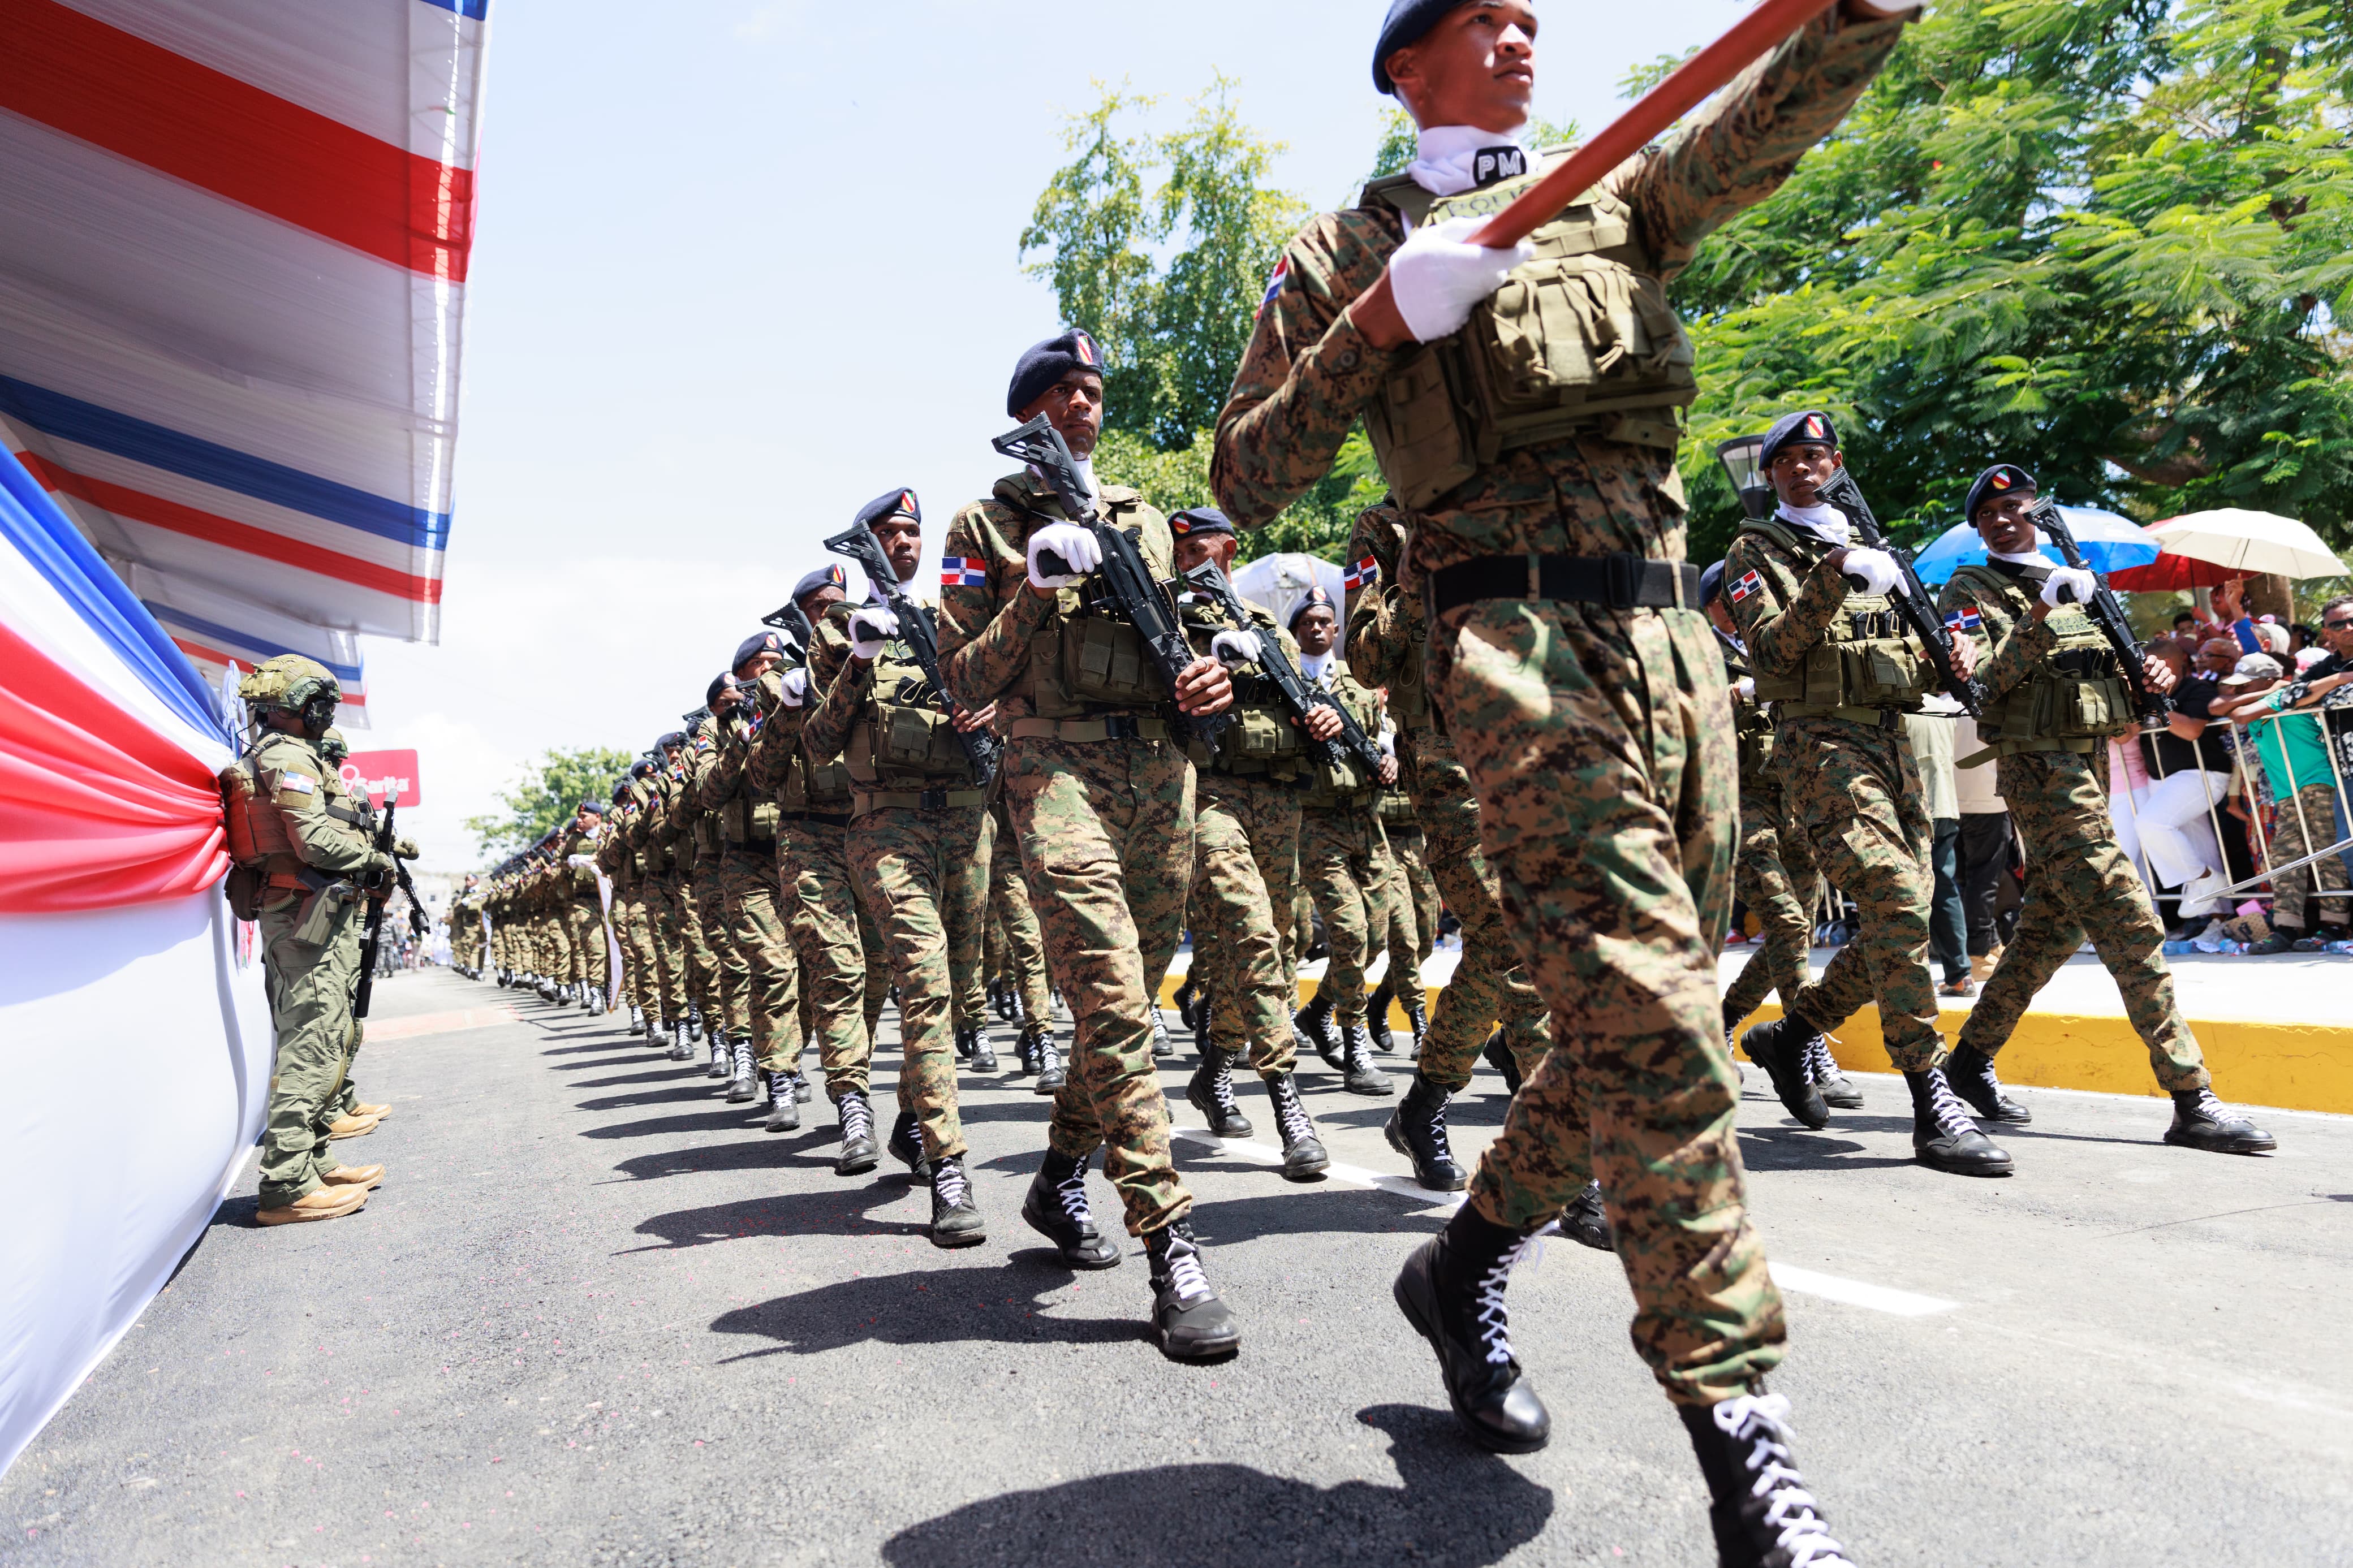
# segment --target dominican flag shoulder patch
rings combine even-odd
[[[980,558],[945,556],[941,562],[941,585],[944,587],[985,585],[987,580],[985,563]]]
[[[1944,619],[1947,630],[1969,633],[1977,633],[1982,630],[1982,618],[1979,611],[1974,606],[1967,606],[1947,615]]]
[[[1279,259],[1273,270],[1258,308],[1258,313],[1262,313],[1263,310],[1274,300],[1287,284],[1289,273],[1289,264],[1287,256]]]
[[[1344,570],[1344,586],[1346,591],[1353,592],[1371,584],[1378,580],[1379,569],[1377,558],[1369,555]]]
[[[1764,584],[1758,573],[1752,569],[1746,573],[1732,584],[1728,592],[1731,602],[1737,603],[1763,590]]]

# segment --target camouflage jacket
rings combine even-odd
[[[363,825],[370,816],[364,795],[355,800],[336,769],[326,763],[315,745],[302,737],[285,731],[272,731],[252,754],[256,797],[275,808],[300,860],[317,870],[340,873],[364,869],[379,858]]]
[[[1217,427],[1210,479],[1220,507],[1241,526],[1263,525],[1328,471],[1341,443],[1410,348],[1377,349],[1356,329],[1346,308],[1376,284],[1404,235],[1388,209],[1362,206],[1319,216],[1289,243]],[[1836,127],[1899,40],[1906,18],[1851,22],[1831,9],[1791,36],[1658,145],[1635,155],[1606,176],[1601,185],[1629,205],[1641,242],[1663,282],[1683,269],[1707,234],[1774,192],[1806,152]],[[1683,558],[1685,499],[1672,449],[1570,437],[1507,451],[1416,518],[1409,565],[1419,573],[1482,556],[1534,552],[1592,555],[1630,551],[1653,558]]]

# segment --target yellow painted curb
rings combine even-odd
[[[2353,1114],[2353,1027],[2318,1024],[2192,1018],[2189,1022],[2222,1098],[2232,1103]],[[2160,1098],[2146,1049],[2128,1020],[2121,1015],[2063,1015],[2030,1011],[1997,1058],[2004,1083]],[[1895,1070],[1885,1049],[1875,1006],[1866,1006],[1845,1023],[1832,1038],[1832,1055],[1849,1070],[1890,1073]],[[1956,1038],[1967,1009],[1946,1009],[1939,1022],[1948,1042]],[[1778,1005],[1767,1004],[1742,1026],[1780,1016]],[[1172,1007],[1177,976],[1171,976],[1162,984],[1162,1005]],[[1390,1019],[1393,1031],[1409,1027],[1402,1010],[1392,1004]],[[1302,1005],[1313,995],[1315,981],[1300,983]],[[1428,990],[1428,1005],[1434,1007],[1440,987]]]

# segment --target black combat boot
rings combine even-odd
[[[1417,1057],[1429,1027],[1426,993],[1419,983],[1405,988],[1398,999],[1408,1016],[1414,1050]]]
[[[1154,1294],[1153,1338],[1166,1358],[1182,1361],[1204,1361],[1227,1357],[1239,1350],[1239,1328],[1228,1308],[1208,1283],[1200,1263],[1201,1254],[1188,1222],[1181,1219],[1144,1237]]]
[[[1121,1249],[1116,1242],[1099,1234],[1084,1190],[1090,1158],[1071,1159],[1049,1149],[1026,1194],[1020,1214],[1026,1223],[1055,1244],[1064,1262],[1073,1268],[1091,1270],[1109,1268],[1121,1263]]]
[[[1933,1169],[1963,1175],[2006,1176],[2013,1172],[2012,1157],[1984,1136],[1970,1117],[1968,1109],[1953,1092],[1940,1068],[1904,1074],[1914,1100],[1915,1121],[1913,1138],[1916,1160]]]
[[[687,1019],[690,1039],[699,1042],[703,1037],[705,1020],[699,1007],[691,1005]]]
[[[1372,1043],[1362,1021],[1344,1026],[1343,1034],[1345,1044],[1343,1088],[1348,1092],[1369,1097],[1388,1097],[1395,1093],[1394,1082],[1389,1074],[1374,1061]]]
[[[1393,983],[1387,977],[1366,999],[1366,1024],[1368,1037],[1375,1050],[1384,1054],[1394,1053],[1395,1044],[1388,1014],[1395,994]]]
[[[1512,1050],[1504,1029],[1499,1026],[1492,1032],[1482,1050],[1482,1058],[1496,1070],[1504,1079],[1507,1096],[1515,1096],[1523,1080],[1515,1053]]]
[[[834,1167],[837,1175],[846,1176],[863,1173],[873,1170],[879,1162],[880,1152],[873,1135],[874,1127],[871,1109],[865,1092],[849,1089],[837,1099],[836,1105],[842,1144]]]
[[[1329,1155],[1316,1135],[1314,1125],[1299,1096],[1293,1073],[1264,1078],[1283,1152],[1282,1174],[1290,1181],[1318,1180],[1330,1164]]]
[[[917,1112],[901,1110],[886,1144],[888,1151],[908,1167],[912,1179],[927,1183],[932,1177],[932,1168],[927,1155]]]
[[[1426,1189],[1441,1192],[1461,1191],[1467,1186],[1467,1174],[1451,1154],[1445,1118],[1450,1092],[1416,1070],[1407,1092],[1383,1129],[1389,1146],[1410,1160],[1416,1183]]]
[[[1530,1239],[1486,1220],[1465,1202],[1440,1233],[1411,1254],[1393,1285],[1393,1297],[1409,1321],[1435,1349],[1453,1411],[1472,1439],[1483,1448],[1504,1453],[1529,1453],[1543,1447],[1549,1438],[1549,1415],[1512,1352],[1504,1296],[1510,1271]]]
[[[2175,1116],[2163,1139],[2167,1143],[2217,1152],[2249,1154],[2270,1152],[2276,1149],[2276,1139],[2223,1104],[2209,1089],[2173,1092]]]
[[[1332,1026],[1333,1002],[1319,987],[1319,994],[1310,1004],[1292,1016],[1296,1042],[1314,1051],[1327,1066],[1336,1071],[1342,1068],[1341,1046]]]
[[[1032,1058],[1036,1065],[1036,1079],[1032,1086],[1033,1093],[1046,1096],[1058,1091],[1067,1081],[1065,1069],[1050,1028],[1040,1024],[1030,1026],[1035,1032],[1031,1046]]]
[[[690,1037],[690,1026],[682,1020],[673,1025],[671,1047],[670,1053],[671,1059],[683,1062],[691,1060],[695,1052]]]
[[[1151,1024],[1151,1047],[1153,1058],[1156,1059],[1170,1058],[1175,1055],[1173,1042],[1166,1026],[1161,1009],[1155,1005],[1150,1009]]]
[[[976,1245],[986,1239],[986,1226],[972,1195],[961,1156],[945,1156],[934,1163],[931,1175],[932,1215],[929,1234],[933,1245],[943,1249]]]
[[[1232,1057],[1214,1046],[1202,1052],[1200,1063],[1187,1085],[1187,1101],[1204,1115],[1212,1135],[1222,1138],[1249,1138],[1255,1130],[1237,1104],[1232,1087]]]
[[[630,1022],[628,1032],[630,1036],[642,1036],[648,1032],[648,1021],[645,1014],[641,1008],[633,1005],[630,1009]]]
[[[1196,1005],[1198,990],[1193,971],[1189,968],[1172,994],[1172,1001],[1185,1027],[1190,1030],[1198,1030],[1199,1026],[1197,1021]]]
[[[1864,1103],[1861,1089],[1839,1067],[1830,1050],[1827,1037],[1817,1034],[1806,1049],[1806,1068],[1809,1079],[1820,1091],[1826,1105],[1835,1109],[1861,1109]]]
[[[733,1075],[726,1096],[730,1103],[743,1103],[752,1100],[757,1093],[756,1067],[749,1039],[737,1039],[731,1042],[733,1064]]]
[[[709,1049],[709,1058],[704,1075],[708,1079],[725,1079],[731,1075],[731,1068],[728,1039],[723,1029],[713,1027],[708,1031],[706,1039]]]
[[[971,1030],[969,1026],[957,1026],[953,1030],[955,1054],[959,1060],[968,1059],[973,1053],[970,1038]]]
[[[1562,1234],[1586,1247],[1603,1251],[1614,1251],[1614,1233],[1607,1215],[1598,1179],[1589,1182],[1565,1208],[1557,1222]]]
[[[1778,1099],[1791,1116],[1806,1127],[1818,1130],[1828,1124],[1828,1106],[1820,1089],[1812,1082],[1807,1071],[1808,1050],[1820,1033],[1800,1022],[1786,1016],[1750,1027],[1742,1037],[1742,1050],[1767,1071]]]
[[[990,1037],[987,1026],[985,1021],[972,1025],[969,1029],[970,1038],[969,1065],[976,1073],[996,1073],[999,1068],[999,1062]]]
[[[797,1103],[807,1104],[811,1102],[813,1096],[812,1086],[797,1068],[792,1074],[794,1099]]]
[[[801,1126],[798,1098],[796,1093],[796,1083],[791,1075],[770,1073],[771,1094],[768,1117],[763,1125],[766,1132],[796,1131]]]
[[[1036,1038],[1035,1032],[1025,1026],[1017,1035],[1016,1047],[1016,1064],[1011,1076],[1018,1079],[1036,1073],[1035,1049]]]
[[[1209,1049],[1212,1037],[1212,1023],[1216,1000],[1213,989],[1204,987],[1194,1005],[1192,1027],[1197,1053],[1205,1053]]]
[[[1957,1047],[1949,1056],[1943,1069],[1947,1084],[1981,1120],[2017,1125],[2031,1124],[2031,1115],[2026,1109],[2003,1094],[1996,1075],[1993,1059],[1969,1046]]]
[[[1853,1568],[1850,1560],[1830,1532],[1794,1464],[1787,1398],[1759,1393],[1740,1395],[1710,1406],[1678,1405],[1711,1495],[1710,1521],[1721,1568]]]

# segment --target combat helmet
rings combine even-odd
[[[338,728],[330,726],[322,736],[318,743],[318,748],[322,758],[329,763],[340,766],[348,757],[350,750],[347,739]]]
[[[322,664],[301,655],[284,654],[265,660],[239,681],[238,696],[256,710],[274,709],[302,715],[308,730],[322,734],[342,696],[334,675]]]

